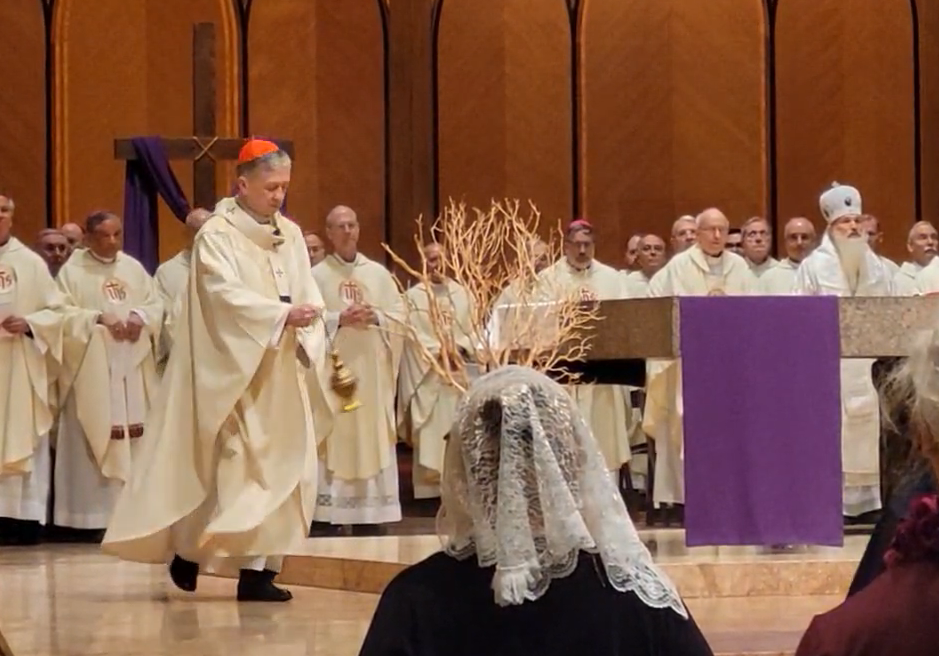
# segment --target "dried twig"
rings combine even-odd
[[[418,218],[415,242],[422,259],[419,267],[412,267],[387,245],[382,245],[398,267],[423,285],[427,296],[427,311],[440,349],[439,356],[418,339],[412,325],[403,326],[422,357],[443,381],[465,391],[471,382],[466,360],[476,363],[482,371],[513,363],[532,367],[545,372],[565,372],[565,363],[584,360],[588,354],[591,327],[598,314],[597,303],[584,301],[577,290],[567,289],[552,277],[538,271],[538,261],[554,262],[559,258],[563,241],[560,226],[545,236],[539,211],[529,201],[527,216],[523,215],[519,200],[492,201],[489,210],[474,208],[470,214],[465,206],[452,201],[432,225],[426,226],[422,218]],[[443,264],[449,277],[466,290],[470,299],[469,326],[456,326],[467,333],[474,350],[470,354],[461,353],[456,344],[455,325],[433,290],[424,253],[425,246],[439,242],[443,247]]]

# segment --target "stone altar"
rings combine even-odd
[[[645,359],[672,359],[680,357],[681,323],[678,298],[657,298],[601,301],[600,318],[593,325],[590,353],[586,362],[569,364],[570,370],[583,373],[582,383],[645,385]],[[904,357],[918,332],[939,324],[939,297],[870,297],[838,299],[840,323],[841,353],[844,358],[889,358]],[[809,333],[805,339],[813,339]]]

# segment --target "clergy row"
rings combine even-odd
[[[44,524],[50,487],[56,496],[51,518],[56,525],[81,529],[104,529],[117,492],[130,476],[130,465],[172,344],[174,308],[189,278],[189,250],[162,264],[153,281],[134,259],[121,252],[121,219],[105,212],[90,216],[83,241],[70,244],[68,234],[45,230],[37,248],[49,265],[10,235],[14,203],[2,196],[5,210],[0,219],[0,317],[3,321],[0,358],[9,374],[0,378],[11,392],[5,394],[0,515]],[[328,426],[316,425],[321,442],[315,518],[325,526],[351,524],[361,529],[401,519],[394,443],[399,437],[415,445],[414,487],[417,498],[438,496],[444,441],[460,398],[390,325],[409,322],[429,350],[440,349],[427,318],[428,291],[419,284],[401,297],[388,270],[358,252],[359,223],[353,210],[339,206],[326,217],[326,236],[333,249],[328,257],[316,235],[306,235],[306,248],[333,327],[371,327],[375,330],[338,330],[335,346],[359,381],[360,411],[331,415]],[[746,258],[731,251],[728,220],[716,209],[676,221],[671,238],[675,255],[666,263],[664,242],[651,234],[638,239],[638,270],[624,274],[594,260],[594,228],[585,221],[573,221],[566,234],[564,258],[554,264],[539,258],[542,276],[551,276],[588,298],[607,299],[653,296],[788,293],[882,295],[895,293],[901,272],[914,270],[912,264],[894,274],[870,246],[869,231],[878,231],[861,212],[861,197],[853,188],[836,186],[821,197],[822,214],[829,225],[818,249],[810,222],[795,218],[786,227],[787,260],[768,264],[769,231],[763,220],[752,220],[743,228]],[[680,365],[676,362],[650,362],[645,404],[641,415],[634,390],[613,386],[579,386],[571,391],[595,431],[611,474],[627,463],[640,482],[647,464],[631,453],[650,436],[657,444],[654,498],[658,504],[684,503]],[[868,361],[847,360],[842,363],[845,515],[855,515],[878,507],[877,474],[878,406]],[[441,246],[431,245],[425,251],[433,294],[459,324],[469,323],[470,295],[443,272]],[[928,224],[917,224],[911,233],[910,250],[917,261],[935,254],[937,236]],[[186,220],[194,235],[210,213],[197,209]],[[511,289],[496,304],[513,304]],[[927,280],[925,260],[917,279]],[[55,457],[54,470],[49,461],[50,446]]]
[[[0,307],[3,324],[0,351],[4,384],[9,390],[0,409],[3,420],[0,516],[17,521],[0,526],[0,536],[31,539],[47,521],[66,530],[71,539],[96,540],[106,526],[120,490],[130,480],[133,463],[173,345],[174,327],[190,274],[191,250],[187,249],[161,265],[152,279],[137,260],[121,251],[122,221],[109,212],[90,215],[83,232],[45,230],[32,250],[12,236],[14,200],[3,195],[5,213],[0,224]],[[356,377],[362,405],[356,412],[315,415],[320,441],[314,530],[330,531],[336,525],[353,525],[353,532],[372,533],[374,525],[401,520],[395,445],[400,437],[415,446],[414,487],[417,498],[438,497],[445,438],[457,409],[458,393],[438,378],[413,345],[394,326],[408,323],[431,350],[441,351],[428,317],[428,291],[418,284],[402,297],[389,271],[358,252],[359,224],[354,210],[338,206],[326,218],[326,234],[333,251],[324,257],[322,243],[313,234],[305,237],[314,279],[322,295],[337,350]],[[603,437],[611,471],[629,460],[629,401],[618,388],[581,388],[575,393]],[[569,278],[570,285],[589,286],[596,298],[622,298],[622,278],[616,270],[593,263],[593,232],[585,223],[571,232],[567,259],[550,268]],[[469,325],[469,293],[443,274],[441,246],[431,245],[425,252],[433,293],[458,325]],[[186,218],[193,239],[211,213],[197,209]],[[508,292],[499,303],[511,303]]]
[[[936,229],[927,222],[916,223],[909,232],[908,249],[911,259],[900,267],[876,252],[882,236],[876,217],[862,213],[862,197],[856,188],[835,183],[819,197],[819,209],[826,226],[820,240],[809,220],[795,217],[786,224],[784,233],[786,258],[778,261],[769,256],[771,238],[768,223],[760,218],[749,219],[734,236],[726,217],[717,209],[706,210],[696,217],[680,217],[672,228],[673,257],[666,263],[664,242],[658,237],[647,235],[630,240],[626,263],[636,270],[623,272],[632,296],[664,297],[689,295],[694,296],[801,294],[850,297],[930,294],[939,291],[939,266]],[[844,359],[841,363],[841,437],[843,472],[843,510],[845,517],[857,517],[880,509],[880,406],[872,375],[873,359]],[[682,420],[682,381],[680,361],[648,361],[642,431],[656,446],[653,498],[657,506],[684,503],[684,428]]]
[[[797,268],[820,242],[813,222],[803,217],[791,218],[784,227],[783,259],[771,257],[773,239],[768,221],[761,217],[751,217],[739,228],[729,228],[725,249],[743,257],[760,283],[760,291],[769,294],[787,293],[791,290]],[[909,258],[900,265],[878,253],[884,237],[876,216],[864,214],[859,219],[869,246],[886,267],[893,280],[896,295],[905,296],[925,295],[939,292],[939,260],[935,260],[939,244],[939,234],[931,222],[925,221],[916,222],[908,232],[906,248]],[[635,234],[627,241],[623,269],[635,294],[645,290],[651,277],[665,265],[667,258],[667,243],[656,234]],[[695,243],[695,216],[682,216],[673,224],[670,240],[671,251],[676,255]]]

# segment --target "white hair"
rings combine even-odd
[[[671,231],[674,236],[680,224],[686,222],[691,222],[697,225],[695,216],[690,215],[682,215],[677,219],[673,222]]]
[[[694,218],[695,225],[698,229],[706,218],[717,215],[729,226],[729,221],[726,216],[718,208],[710,208],[703,211]]]

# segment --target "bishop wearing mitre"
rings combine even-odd
[[[160,265],[155,272],[154,279],[164,307],[164,322],[157,348],[157,367],[160,372],[164,371],[171,345],[172,329],[172,321],[171,317],[174,306],[181,296],[189,279],[191,264],[191,246],[196,234],[211,214],[206,209],[196,208],[187,214],[185,221],[188,243],[182,250],[173,257]]]
[[[59,272],[57,280],[71,310],[99,324],[87,335],[66,334],[58,390],[63,407],[58,431],[54,480],[55,498],[54,521],[57,526],[101,532],[107,525],[118,494],[131,475],[133,460],[144,432],[144,422],[159,383],[155,368],[154,349],[162,323],[163,306],[150,275],[137,260],[122,251],[122,220],[112,213],[103,211],[91,214],[86,221],[86,249],[75,251]]]
[[[64,313],[61,295],[44,260],[11,234],[14,204],[10,197],[0,193],[0,545],[35,544],[46,521],[51,478],[50,434],[54,421],[54,367],[49,366],[61,357]],[[76,324],[71,330],[81,330]],[[84,332],[91,331],[88,323]]]
[[[415,499],[435,498],[440,496],[440,479],[443,469],[446,438],[453,424],[461,395],[458,389],[442,379],[427,359],[434,356],[443,367],[453,368],[456,364],[445,360],[456,357],[468,360],[475,351],[473,329],[473,302],[467,288],[446,276],[444,246],[430,242],[423,250],[426,280],[411,287],[404,295],[409,325],[413,328],[415,341],[408,341],[402,355],[398,395],[398,433],[414,447],[412,478]]]
[[[338,206],[326,218],[326,235],[334,251],[312,269],[325,301],[328,331],[336,331],[335,346],[344,363],[358,379],[359,409],[335,415],[332,424],[320,423],[324,433],[320,449],[320,479],[316,510],[317,530],[336,530],[326,525],[352,525],[353,533],[378,533],[377,525],[401,520],[396,452],[395,392],[403,343],[405,314],[403,301],[393,278],[385,267],[358,252],[359,224],[356,213],[350,207]]]
[[[828,226],[820,244],[803,262],[796,274],[794,292],[798,294],[854,297],[895,295],[893,275],[884,261],[868,246],[868,232],[864,227],[861,195],[855,187],[834,183],[819,199],[821,213]],[[841,432],[843,479],[843,509],[845,517],[855,517],[881,509],[880,486],[880,404],[872,373],[873,359],[841,359]]]
[[[330,407],[320,383],[326,376],[326,345],[321,313],[322,299],[311,274],[301,228],[279,213],[291,178],[291,159],[271,141],[249,140],[238,154],[236,196],[221,200],[194,240],[189,278],[180,307],[175,341],[164,376],[162,391],[148,419],[145,444],[131,483],[121,496],[104,541],[103,550],[127,560],[152,563],[171,561],[170,576],[180,590],[195,591],[201,567],[239,569],[237,597],[240,601],[288,601],[292,593],[273,584],[284,555],[302,544],[313,516],[317,474],[313,406],[328,422]]]
[[[649,292],[651,297],[747,295],[756,293],[757,281],[744,258],[724,248],[730,224],[722,211],[711,208],[696,216],[696,243],[673,258],[651,281]],[[643,414],[643,429],[646,435],[655,441],[656,456],[654,476],[653,500],[655,504],[684,504],[684,441],[681,370],[680,360],[652,361],[647,368],[646,403]]]
[[[587,220],[579,219],[570,223],[565,233],[564,246],[564,257],[544,270],[538,278],[541,294],[558,300],[573,294],[583,301],[595,301],[627,298],[626,281],[621,272],[595,260],[595,230]],[[618,483],[620,468],[631,460],[630,438],[633,416],[629,401],[621,386],[609,385],[579,385],[571,387],[570,391],[598,441],[611,477]]]

